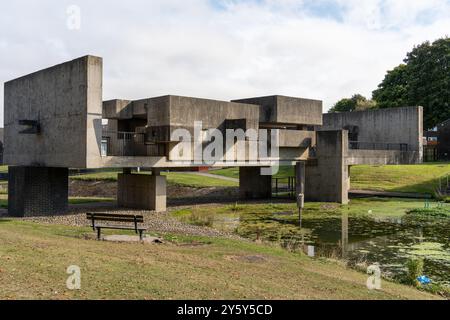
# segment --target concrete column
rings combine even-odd
[[[8,190],[8,210],[10,216],[18,217],[56,215],[66,212],[68,208],[68,176],[69,172],[67,168],[28,167],[9,167]]]
[[[264,199],[271,198],[272,194],[272,176],[268,175],[261,175],[261,167],[240,167],[240,175],[239,179],[240,185],[240,197],[243,199]]]
[[[117,199],[119,207],[147,210],[152,210],[160,212],[166,211],[166,205],[167,201],[166,192],[166,177],[158,175],[132,174],[123,173],[118,175],[118,194]]]
[[[331,202],[335,202],[344,204],[348,204],[349,177],[347,161],[348,151],[348,131],[342,130],[337,131],[317,131],[317,149],[316,151],[317,159],[316,163],[306,168],[306,190],[305,188],[306,199],[310,201]]]

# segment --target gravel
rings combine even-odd
[[[244,239],[232,233],[211,228],[192,225],[182,222],[170,216],[170,213],[163,213],[148,211],[133,210],[113,208],[109,205],[103,208],[98,206],[90,206],[86,205],[82,208],[72,209],[67,213],[63,215],[55,216],[29,217],[21,218],[10,218],[16,220],[32,222],[42,224],[65,225],[70,226],[83,227],[91,225],[86,218],[86,212],[107,212],[113,214],[144,215],[144,225],[148,228],[148,232],[153,232],[165,234],[169,233],[173,233],[196,236],[221,237],[243,240]],[[169,211],[177,210],[183,207],[170,207]],[[0,217],[3,215],[0,212]]]

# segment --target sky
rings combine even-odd
[[[450,34],[450,0],[199,0],[120,0],[17,0],[2,2],[0,14],[0,83],[5,82],[28,73],[89,54],[104,57],[104,99],[139,99],[169,94],[226,100],[277,94],[323,100],[325,112],[339,99],[360,93],[370,98],[372,92],[382,80],[386,72],[401,63],[414,46],[428,40],[432,41]],[[0,85],[0,126],[3,122],[3,85]]]

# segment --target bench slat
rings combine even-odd
[[[93,220],[97,221],[101,221],[118,222],[127,222],[134,223],[135,221],[135,219],[121,218],[103,218],[99,219],[95,218]],[[141,221],[137,219],[136,218],[136,222],[141,223],[145,222],[143,220]],[[93,219],[89,219],[87,220],[91,220]]]
[[[136,217],[143,217],[142,215],[138,215],[124,214],[116,214],[98,213],[87,213],[87,216],[92,217],[92,216],[97,217]]]
[[[89,220],[102,221],[106,221],[127,222],[134,222],[143,223],[144,221],[144,217],[142,216],[120,215],[113,215],[107,214],[109,215],[103,214],[99,215],[95,214],[87,214],[87,219]]]
[[[100,213],[87,213],[87,216],[92,217],[90,216],[107,217],[133,217],[135,216],[140,217],[143,215],[139,215],[123,214],[118,214]]]
[[[107,225],[96,225],[95,228],[107,229],[124,230],[136,230],[134,227],[121,226]],[[138,227],[137,230],[147,230],[149,228],[143,227]]]

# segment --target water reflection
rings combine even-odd
[[[435,282],[450,285],[450,219],[442,219],[428,224],[409,216],[397,217],[380,217],[350,215],[344,212],[342,216],[318,217],[313,215],[303,214],[301,228],[299,222],[297,213],[289,214],[243,214],[237,219],[231,219],[233,228],[240,235],[251,239],[278,242],[286,249],[302,251],[310,257],[325,257],[345,260],[351,265],[368,265],[379,263],[384,275],[389,277],[396,278],[406,273],[406,262],[413,257],[422,257],[425,261],[425,274]]]

